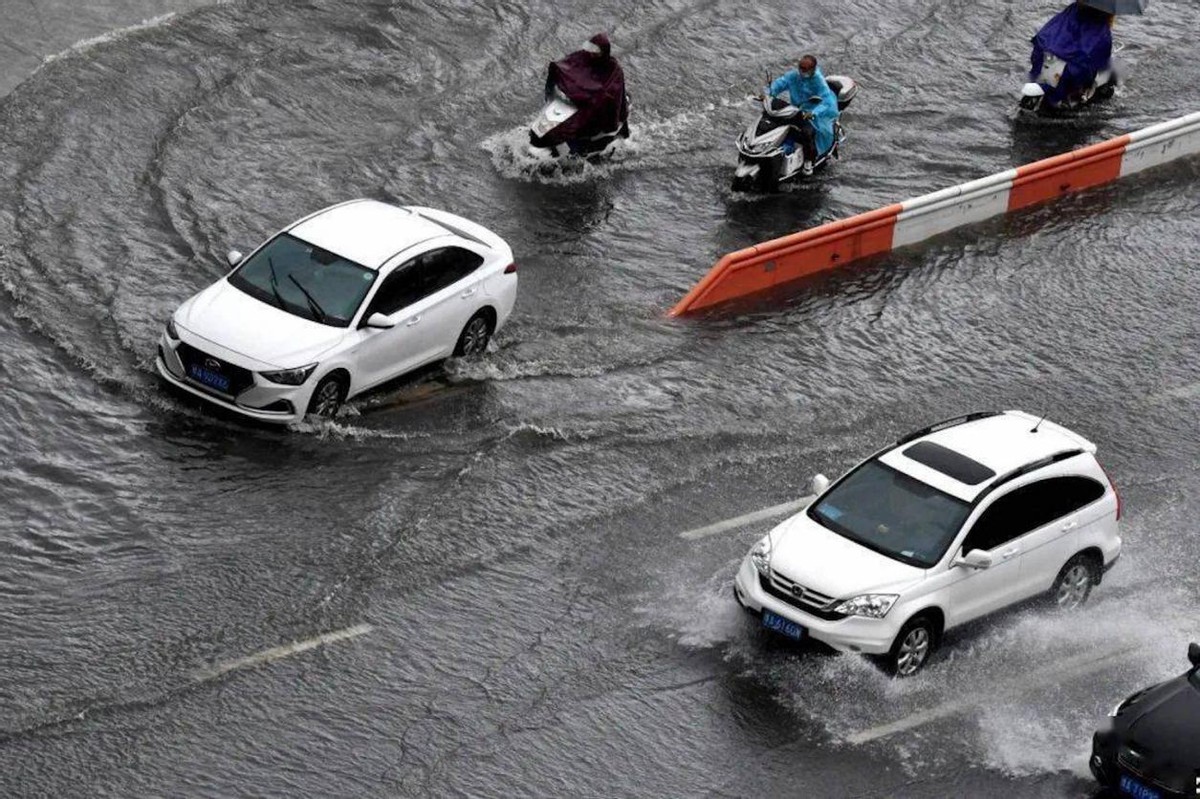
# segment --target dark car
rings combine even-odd
[[[1125,699],[1110,714],[1112,720],[1110,729],[1096,732],[1093,739],[1093,751],[1090,761],[1091,772],[1100,783],[1122,795],[1145,799],[1200,796],[1200,644],[1191,643],[1187,656],[1194,667],[1179,677],[1142,690]]]

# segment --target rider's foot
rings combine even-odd
[[[802,175],[807,176],[811,176],[813,173],[813,167],[812,162],[808,161],[804,161],[802,165],[800,170]]]

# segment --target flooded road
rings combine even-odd
[[[662,315],[722,252],[1132,130],[1191,110],[1198,78],[1190,5],[1164,0],[1116,29],[1131,75],[1122,97],[1083,124],[1025,127],[1010,119],[1031,34],[1054,9],[1028,0],[773,3],[613,2],[118,2],[72,5],[6,3],[21,25],[6,33],[0,118],[0,444],[0,794],[16,796],[1091,796],[1085,763],[1092,730],[1119,697],[1184,667],[1187,641],[1200,638],[1197,511],[1200,169],[1195,159],[819,279],[789,301],[730,319],[672,322]],[[834,475],[910,428],[971,409],[1012,407],[1043,413],[1094,440],[1125,501],[1125,556],[1080,616],[1008,613],[951,642],[933,668],[914,680],[891,682],[864,660],[796,649],[762,634],[731,597],[735,565],[769,520],[690,541],[679,533],[798,498],[814,472]],[[153,346],[171,309],[222,274],[226,248],[246,249],[308,211],[354,196],[441,207],[482,222],[509,240],[521,265],[521,291],[512,321],[483,361],[449,364],[356,400],[338,421],[280,431],[244,426],[164,391],[152,369]],[[752,111],[739,100],[801,49],[865,86],[846,118],[845,159],[814,184],[763,199],[730,194],[734,137]],[[634,94],[633,140],[613,164],[543,175],[518,155],[523,124],[538,106],[545,64],[601,29],[610,30]]]

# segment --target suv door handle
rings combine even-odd
[[[471,288],[464,291],[459,296],[464,299],[469,298],[473,296],[478,292],[477,286],[476,288]]]
[[[421,316],[416,316],[409,319],[405,324],[408,328],[419,324],[422,318]]]

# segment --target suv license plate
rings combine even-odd
[[[762,623],[764,627],[797,641],[802,640],[805,635],[805,628],[769,610],[763,610]]]
[[[1135,797],[1135,799],[1162,799],[1161,794],[1158,790],[1149,787],[1137,780],[1127,775],[1122,774],[1120,778],[1119,785],[1121,793],[1125,795]]]

